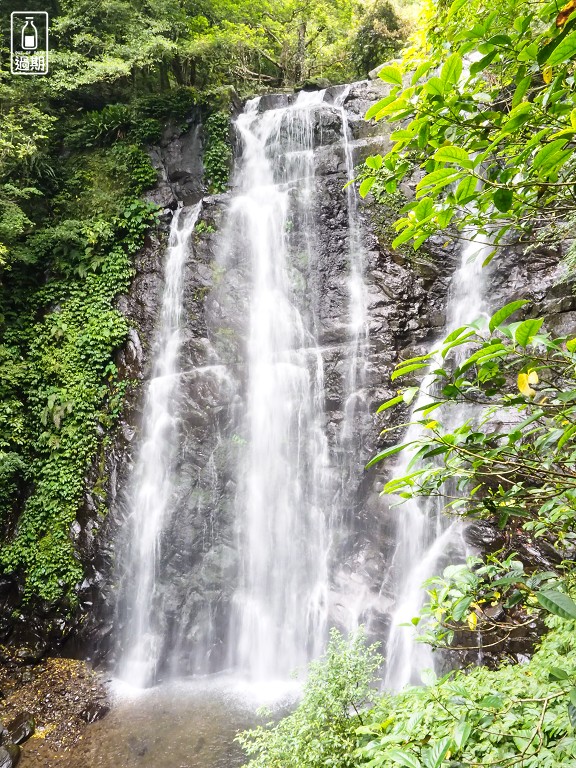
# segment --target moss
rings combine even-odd
[[[225,191],[229,182],[232,159],[232,150],[230,136],[230,123],[228,114],[224,111],[216,111],[205,120],[204,128],[206,140],[203,157],[204,171],[204,181],[207,191],[212,194]]]

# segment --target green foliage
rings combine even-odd
[[[154,208],[137,197],[156,182],[156,173],[137,139],[124,137],[133,108],[115,103],[77,118],[78,109],[57,112],[45,96],[48,79],[29,84],[16,79],[0,86],[3,131],[0,140],[0,376],[0,522],[4,536],[0,548],[0,571],[23,576],[27,598],[39,597],[66,610],[74,603],[75,587],[83,576],[70,532],[86,493],[86,478],[119,411],[127,383],[119,381],[112,357],[127,337],[128,325],[114,305],[116,297],[128,289],[132,273],[131,257],[142,245],[145,232],[154,224]],[[78,125],[84,125],[85,133],[78,135]]]
[[[351,47],[352,59],[359,73],[363,76],[367,76],[369,72],[377,66],[396,56],[405,43],[408,29],[406,24],[398,15],[393,5],[387,0],[380,0],[367,9],[359,25]]]
[[[225,191],[229,181],[232,159],[232,151],[230,137],[230,122],[229,117],[225,112],[219,111],[210,115],[206,120],[204,125],[205,137],[205,146],[203,155],[204,173],[204,182],[209,193],[217,193]]]
[[[576,618],[576,605],[569,596],[558,589],[562,587],[559,572],[552,571],[527,573],[523,564],[516,554],[511,554],[502,560],[495,554],[488,553],[482,557],[471,556],[463,563],[446,567],[441,577],[435,576],[425,583],[428,599],[416,624],[423,629],[417,639],[437,647],[443,647],[455,650],[454,638],[468,630],[475,633],[475,639],[481,638],[482,647],[496,648],[509,638],[512,632],[521,626],[532,624],[540,609],[563,618]],[[566,601],[566,610],[560,605]]]
[[[133,118],[130,108],[123,104],[111,104],[106,106],[100,111],[91,111],[82,116],[80,127],[69,137],[69,144],[76,148],[99,146],[110,144],[126,135],[132,123]]]
[[[454,483],[446,509],[469,516],[492,519],[503,528],[511,519],[521,524],[536,537],[554,535],[557,548],[569,546],[576,538],[574,529],[576,489],[574,474],[575,462],[576,382],[574,376],[576,346],[571,339],[553,337],[544,330],[542,319],[528,319],[507,324],[506,320],[526,304],[518,300],[495,313],[490,321],[480,320],[454,330],[435,351],[416,359],[404,360],[397,367],[392,378],[401,378],[431,366],[433,383],[438,385],[437,394],[427,381],[423,401],[414,414],[415,420],[422,428],[410,445],[413,455],[409,467],[410,475],[391,480],[384,489],[384,493],[400,493],[404,499],[419,495],[435,495],[450,483]],[[475,404],[465,421],[447,429],[455,407],[463,402]],[[409,445],[400,443],[397,447],[404,451]]]
[[[195,233],[198,234],[206,233],[208,234],[216,232],[216,228],[211,224],[201,220],[196,224],[195,229]]]
[[[491,633],[492,646],[543,609],[564,618],[576,618],[576,605],[570,596],[574,585],[572,556],[576,533],[576,407],[576,340],[554,337],[546,333],[542,319],[532,318],[507,322],[528,303],[519,299],[498,310],[493,316],[455,329],[434,352],[400,362],[391,378],[398,379],[428,373],[420,386],[410,385],[381,406],[380,410],[416,402],[410,439],[387,448],[372,460],[371,465],[404,451],[411,452],[406,473],[387,482],[382,493],[399,495],[403,500],[421,496],[442,498],[447,512],[470,518],[487,520],[502,529],[521,530],[523,538],[534,548],[540,538],[555,548],[559,558],[553,570],[542,573],[533,568],[526,574],[520,558],[509,551],[501,560],[495,552],[446,569],[442,577],[434,577],[426,584],[430,601],[425,609],[423,641],[450,646],[456,633],[468,627],[471,631]],[[468,404],[466,419],[453,409],[463,403]]]
[[[152,222],[150,206],[136,200],[126,206],[104,231],[104,241],[98,264],[75,269],[63,279],[51,281],[29,298],[30,315],[10,324],[6,330],[2,367],[3,393],[0,423],[4,438],[0,479],[1,518],[8,522],[13,516],[10,506],[16,481],[22,475],[32,490],[19,517],[15,536],[0,549],[0,564],[5,572],[24,572],[27,577],[25,592],[53,602],[64,595],[73,602],[73,588],[82,576],[81,568],[75,557],[70,532],[85,491],[85,478],[100,444],[102,428],[109,429],[118,413],[118,398],[122,398],[125,385],[117,381],[115,368],[111,363],[111,355],[123,343],[128,329],[126,321],[113,305],[116,295],[127,290],[133,273],[129,256],[142,244],[143,236]],[[13,311],[9,297],[4,296],[4,306]],[[94,242],[93,253],[99,252],[100,243]]]
[[[576,627],[574,623],[552,618],[549,622],[554,629],[544,640],[541,647],[527,665],[506,665],[496,672],[480,667],[467,673],[454,672],[428,687],[410,689],[397,695],[384,696],[370,715],[368,722],[357,730],[361,741],[356,754],[356,765],[419,768],[454,768],[466,766],[493,766],[497,768],[556,768],[573,764],[576,759],[576,742],[572,712],[576,678]]]
[[[390,95],[371,107],[366,117],[400,124],[392,135],[393,149],[375,166],[368,163],[365,172],[365,183],[360,194],[368,193],[373,178],[390,193],[418,165],[425,171],[417,186],[416,199],[407,204],[396,226],[398,233],[395,246],[411,240],[417,249],[431,234],[451,224],[489,234],[496,247],[510,231],[529,233],[544,227],[552,238],[558,222],[574,212],[573,192],[574,158],[570,143],[576,131],[576,97],[573,72],[576,16],[572,11],[559,15],[557,4],[540,2],[529,5],[510,0],[492,7],[480,2],[456,0],[447,8],[442,4],[430,10],[423,43],[407,53],[402,65],[385,67],[380,76],[392,86]]]
[[[170,120],[182,123],[196,104],[202,99],[197,91],[190,87],[181,86],[159,94],[140,96],[128,104],[122,103],[108,104],[101,110],[85,112],[75,119],[75,125],[68,133],[66,141],[69,146],[78,149],[108,146],[122,140],[138,145],[150,143],[160,140],[164,124]]]
[[[305,5],[295,0],[266,0],[259,4],[226,0],[204,0],[193,3],[189,0],[158,1],[136,6],[128,0],[107,0],[93,5],[73,0],[67,0],[50,9],[52,45],[50,78],[32,87],[48,91],[64,102],[78,94],[90,109],[99,109],[116,100],[111,93],[126,95],[135,89],[165,91],[174,86],[191,86],[201,89],[227,83],[243,88],[265,85],[282,86],[315,77],[326,77],[344,80],[352,73],[347,48],[363,9],[351,0],[313,0]]]
[[[267,768],[301,768],[327,766],[365,768],[458,768],[489,765],[495,768],[557,768],[573,764],[576,759],[576,623],[551,616],[547,621],[551,630],[531,660],[523,665],[505,665],[497,671],[477,667],[467,672],[457,670],[438,680],[427,673],[425,686],[409,688],[401,693],[380,695],[373,709],[365,710],[370,694],[369,681],[378,664],[372,649],[365,649],[357,636],[348,644],[334,633],[325,661],[312,665],[303,700],[296,711],[278,723],[241,734],[239,740],[251,758],[249,766]]]
[[[250,757],[249,768],[318,768],[329,765],[338,768],[351,768],[357,764],[353,754],[356,743],[355,730],[364,721],[361,712],[370,699],[372,677],[382,661],[374,646],[366,647],[363,632],[359,631],[347,641],[333,628],[327,650],[323,658],[310,664],[302,701],[294,712],[279,723],[267,725],[241,734],[238,739]]]

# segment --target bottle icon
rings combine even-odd
[[[31,17],[25,17],[26,22],[22,30],[22,49],[31,51],[37,49],[38,45],[38,35],[37,30],[33,22],[34,17],[30,16]]]

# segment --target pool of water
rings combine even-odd
[[[219,680],[199,683],[165,685],[144,691],[134,691],[113,682],[111,686],[113,708],[104,719],[87,727],[83,738],[73,750],[59,755],[48,755],[41,749],[24,750],[21,768],[60,766],[67,768],[234,768],[247,761],[235,738],[239,731],[279,718],[293,708],[298,699],[299,687],[294,684],[269,684],[257,686]]]

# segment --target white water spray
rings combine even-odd
[[[419,613],[424,600],[423,582],[437,573],[443,562],[463,557],[465,548],[463,540],[461,523],[443,514],[441,501],[417,497],[399,506],[395,510],[398,517],[396,538],[397,543],[392,565],[396,602],[396,608],[392,615],[392,624],[386,647],[387,670],[384,682],[385,688],[398,690],[408,684],[419,684],[421,671],[435,666],[431,647],[415,641],[411,619]],[[460,265],[452,278],[448,298],[445,335],[465,324],[474,321],[485,311],[482,265],[490,246],[472,240],[462,250]],[[412,410],[412,415],[432,400],[429,392],[435,376],[431,374],[424,378],[419,395]],[[407,474],[412,453],[406,449],[395,473],[397,477]],[[421,428],[418,424],[409,427],[404,442],[410,442],[418,438]],[[463,416],[462,405],[452,409],[450,418],[457,421]],[[430,349],[435,349],[439,343],[436,339]],[[435,368],[434,360],[429,367]]]
[[[191,208],[179,208],[173,217],[166,257],[161,310],[154,351],[154,368],[147,389],[142,420],[143,434],[129,489],[129,524],[132,530],[128,556],[127,583],[123,597],[126,603],[128,620],[124,629],[120,677],[135,687],[145,687],[153,682],[162,650],[160,633],[156,625],[155,589],[162,531],[170,511],[173,488],[173,465],[177,449],[177,430],[179,418],[179,368],[183,318],[183,282],[184,270],[190,247],[190,239],[200,212],[199,204]]]
[[[354,181],[356,177],[353,155],[352,135],[345,106],[351,88],[349,84],[335,100],[335,105],[340,112],[347,181],[346,194],[348,217],[348,240],[349,270],[348,281],[350,324],[350,332],[352,348],[348,363],[348,378],[346,390],[345,416],[342,433],[342,440],[350,442],[356,431],[356,417],[362,402],[361,388],[363,384],[366,365],[365,352],[368,341],[368,321],[366,287],[364,281],[364,258],[358,214],[358,194]],[[350,446],[349,450],[355,450],[358,446]]]
[[[329,505],[331,483],[327,440],[324,431],[324,398],[323,363],[309,309],[294,293],[292,237],[299,237],[292,229],[297,225],[300,232],[299,247],[310,267],[313,260],[313,223],[309,212],[314,195],[313,111],[323,101],[323,92],[301,93],[292,106],[258,113],[258,100],[251,101],[236,123],[244,151],[238,174],[242,189],[231,205],[227,251],[237,250],[249,261],[251,273],[247,371],[246,456],[240,468],[238,500],[238,537],[241,562],[240,583],[234,598],[229,642],[231,666],[253,680],[285,676],[319,654],[326,639],[328,602],[328,554],[330,546]]]

